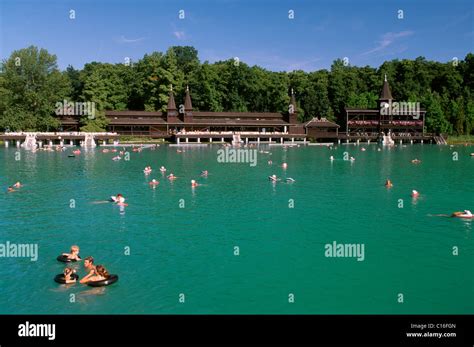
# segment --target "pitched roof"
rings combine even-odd
[[[192,108],[192,103],[189,91],[189,90],[188,86],[186,89],[185,98],[184,106],[185,110],[187,110],[191,111],[193,107]]]
[[[388,100],[393,99],[391,92],[390,87],[387,80],[387,76],[385,75],[383,86],[381,91],[379,100]]]
[[[334,128],[339,128],[340,126],[335,123],[330,121],[325,118],[323,118],[319,119],[315,117],[314,118],[307,122],[304,126],[308,128],[308,127],[313,128],[322,128],[324,127],[329,128],[327,127]]]
[[[172,86],[171,89],[169,93],[169,99],[167,107],[167,110],[176,110],[176,106],[173,93]]]

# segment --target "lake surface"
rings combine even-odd
[[[0,314],[88,313],[241,314],[247,313],[384,314],[451,314],[474,313],[474,221],[433,215],[474,208],[474,158],[469,156],[474,147],[417,145],[378,150],[379,145],[343,145],[331,150],[325,147],[258,147],[271,153],[258,153],[256,167],[245,163],[221,163],[217,161],[219,146],[185,148],[185,153],[177,153],[177,147],[164,146],[130,154],[130,160],[112,161],[113,153],[101,153],[100,149],[85,151],[77,158],[68,158],[68,153],[28,152],[14,148],[0,149],[0,243],[38,243],[39,259],[0,257]],[[120,277],[119,282],[108,287],[94,288],[78,284],[68,286],[56,284],[52,279],[65,268],[55,258],[73,244],[79,244],[82,258],[89,255]],[[364,258],[326,256],[326,244],[357,244],[364,246]],[[125,195],[129,206],[122,210],[110,203],[99,203],[118,193]],[[271,183],[266,177],[272,174],[296,179],[294,183]],[[157,169],[163,165],[180,178],[170,183]],[[24,187],[13,193],[6,193],[6,188],[17,181],[24,183]],[[147,183],[152,177],[160,180],[159,186],[153,190]],[[150,164],[155,171],[147,178],[141,170]],[[418,200],[410,198],[412,188],[421,192]],[[353,162],[343,160],[345,151],[357,159]],[[387,190],[383,183],[389,177],[395,186]],[[202,185],[191,190],[190,179],[196,179]],[[86,273],[80,263],[74,265],[81,277]],[[423,160],[418,166],[410,162],[414,157]],[[199,177],[202,170],[209,170],[208,178]],[[282,162],[289,163],[285,171],[281,166]],[[453,152],[458,152],[458,160],[453,160]]]

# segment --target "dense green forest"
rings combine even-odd
[[[427,131],[463,135],[474,134],[474,56],[471,52],[462,60],[443,63],[430,61],[420,56],[414,60],[394,60],[385,62],[378,68],[346,65],[339,59],[334,61],[330,70],[275,72],[232,59],[212,63],[199,61],[197,49],[187,46],[177,46],[169,48],[166,53],[156,52],[145,55],[141,60],[114,64],[94,62],[86,64],[82,70],[77,70],[70,66],[63,72],[58,69],[56,57],[45,50],[33,46],[12,52],[10,57],[2,62],[0,76],[0,130],[34,130],[59,129],[59,124],[54,112],[56,103],[66,99],[70,101],[94,101],[97,109],[95,120],[85,117],[81,121],[83,131],[94,131],[104,129],[106,122],[103,110],[165,110],[168,99],[169,86],[173,85],[177,102],[183,99],[185,88],[189,85],[195,110],[226,111],[287,112],[292,87],[296,95],[299,120],[304,121],[316,116],[332,119],[342,124],[343,107],[375,108],[383,80],[383,75],[387,74],[394,98],[401,101],[417,101],[427,110]]]

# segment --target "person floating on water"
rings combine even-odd
[[[14,188],[21,188],[23,186],[19,181],[17,182],[11,186]]]
[[[67,257],[67,259],[72,260],[78,261],[82,260],[79,255],[79,250],[80,252],[79,246],[75,245],[72,245],[70,251],[70,253],[62,253],[63,256]]]
[[[268,177],[270,181],[275,182],[279,181],[280,179],[279,180],[275,174],[272,175]]]
[[[202,171],[200,175],[202,176],[200,177],[207,177],[208,176],[208,172],[209,171],[205,170],[203,171]]]
[[[111,159],[114,161],[118,161],[122,159],[120,156],[116,156]]]
[[[163,173],[167,171],[167,169],[163,166],[160,167],[160,172],[164,172]]]
[[[125,205],[125,199],[122,194],[118,194],[115,196],[111,196],[110,201],[116,203],[118,205]]]
[[[92,276],[88,278],[87,282],[83,282],[85,283],[89,282],[100,281],[108,279],[110,276],[109,272],[106,269],[103,265],[97,265],[95,268],[95,275]]]
[[[420,197],[419,196],[419,192],[415,190],[412,190],[412,192],[411,196],[414,198]]]
[[[191,185],[193,188],[199,186],[199,185],[195,180],[191,180]]]
[[[416,158],[412,160],[411,159],[411,163],[416,164],[420,164],[421,162],[422,161]]]
[[[72,275],[76,272],[74,269],[67,267],[63,270],[64,278],[64,282],[67,284],[76,283],[76,278],[73,278]]]
[[[268,165],[272,165],[272,160],[268,160]]]
[[[152,170],[151,166],[147,166],[143,171],[145,174],[146,175],[150,174],[152,171]]]
[[[159,185],[159,181],[155,180],[157,179],[152,179],[149,183],[150,186],[155,186]]]
[[[83,278],[80,281],[80,283],[86,283],[90,281],[90,278],[96,276],[96,266],[94,265],[94,261],[93,257],[89,256],[84,259],[84,266],[89,273]]]
[[[285,169],[289,166],[288,165],[285,161],[283,164],[282,162],[282,168]]]
[[[177,178],[173,173],[169,173],[171,174],[166,177],[170,180],[175,180]]]
[[[387,179],[385,183],[385,187],[390,188],[394,187],[393,186],[393,184],[391,180],[389,179]]]
[[[451,215],[452,217],[463,218],[474,218],[474,216],[470,210],[465,210],[462,212],[455,212]]]
[[[334,161],[335,160],[334,156],[331,155],[330,157],[330,161]]]

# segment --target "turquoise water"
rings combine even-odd
[[[16,148],[0,149],[0,180],[3,191],[18,180],[26,185],[16,193],[0,193],[0,243],[38,243],[40,255],[35,263],[25,258],[0,258],[0,314],[76,313],[344,313],[393,313],[474,313],[474,221],[432,215],[474,208],[474,159],[468,155],[474,148],[420,145],[378,150],[376,146],[342,146],[333,150],[317,147],[261,147],[272,154],[258,153],[258,165],[217,163],[218,144],[211,147],[187,148],[184,153],[177,153],[176,147],[162,146],[156,150],[130,154],[130,161],[112,162],[113,154],[92,150],[70,159],[66,153],[20,152],[21,158],[15,161]],[[68,287],[56,284],[52,278],[65,267],[54,258],[73,244],[81,246],[81,257],[90,255],[120,277],[119,283],[103,288],[93,288],[77,284]],[[365,259],[325,257],[325,245],[334,242],[364,244]],[[109,203],[96,203],[120,192],[126,196],[129,206],[123,211]],[[157,170],[162,164],[180,178],[171,184]],[[273,173],[281,177],[294,177],[295,183],[270,183],[266,177]],[[155,169],[151,177],[145,177],[142,171],[147,164]],[[150,178],[157,178],[161,184],[152,190],[147,183]],[[353,163],[342,160],[345,151],[357,159]],[[204,185],[192,190],[189,181],[194,178]],[[412,188],[422,193],[416,201],[409,196]],[[388,176],[395,186],[388,191],[383,184]],[[203,169],[209,170],[209,178],[198,177]],[[421,165],[410,164],[413,158],[422,159]],[[179,303],[179,293],[185,294],[185,303]],[[289,163],[286,171],[279,166],[283,161]],[[460,160],[452,161],[454,151],[458,152]],[[289,302],[289,293],[294,294],[294,303]],[[403,303],[398,302],[398,293],[403,294]],[[453,247],[458,247],[459,255],[453,255]],[[328,160],[331,154],[337,158],[333,163]],[[289,199],[294,201],[294,208],[289,208]],[[75,200],[75,208],[70,207],[71,199]],[[85,270],[77,265],[80,276]],[[235,247],[239,247],[239,255],[234,255]],[[131,255],[124,255],[127,246]]]

